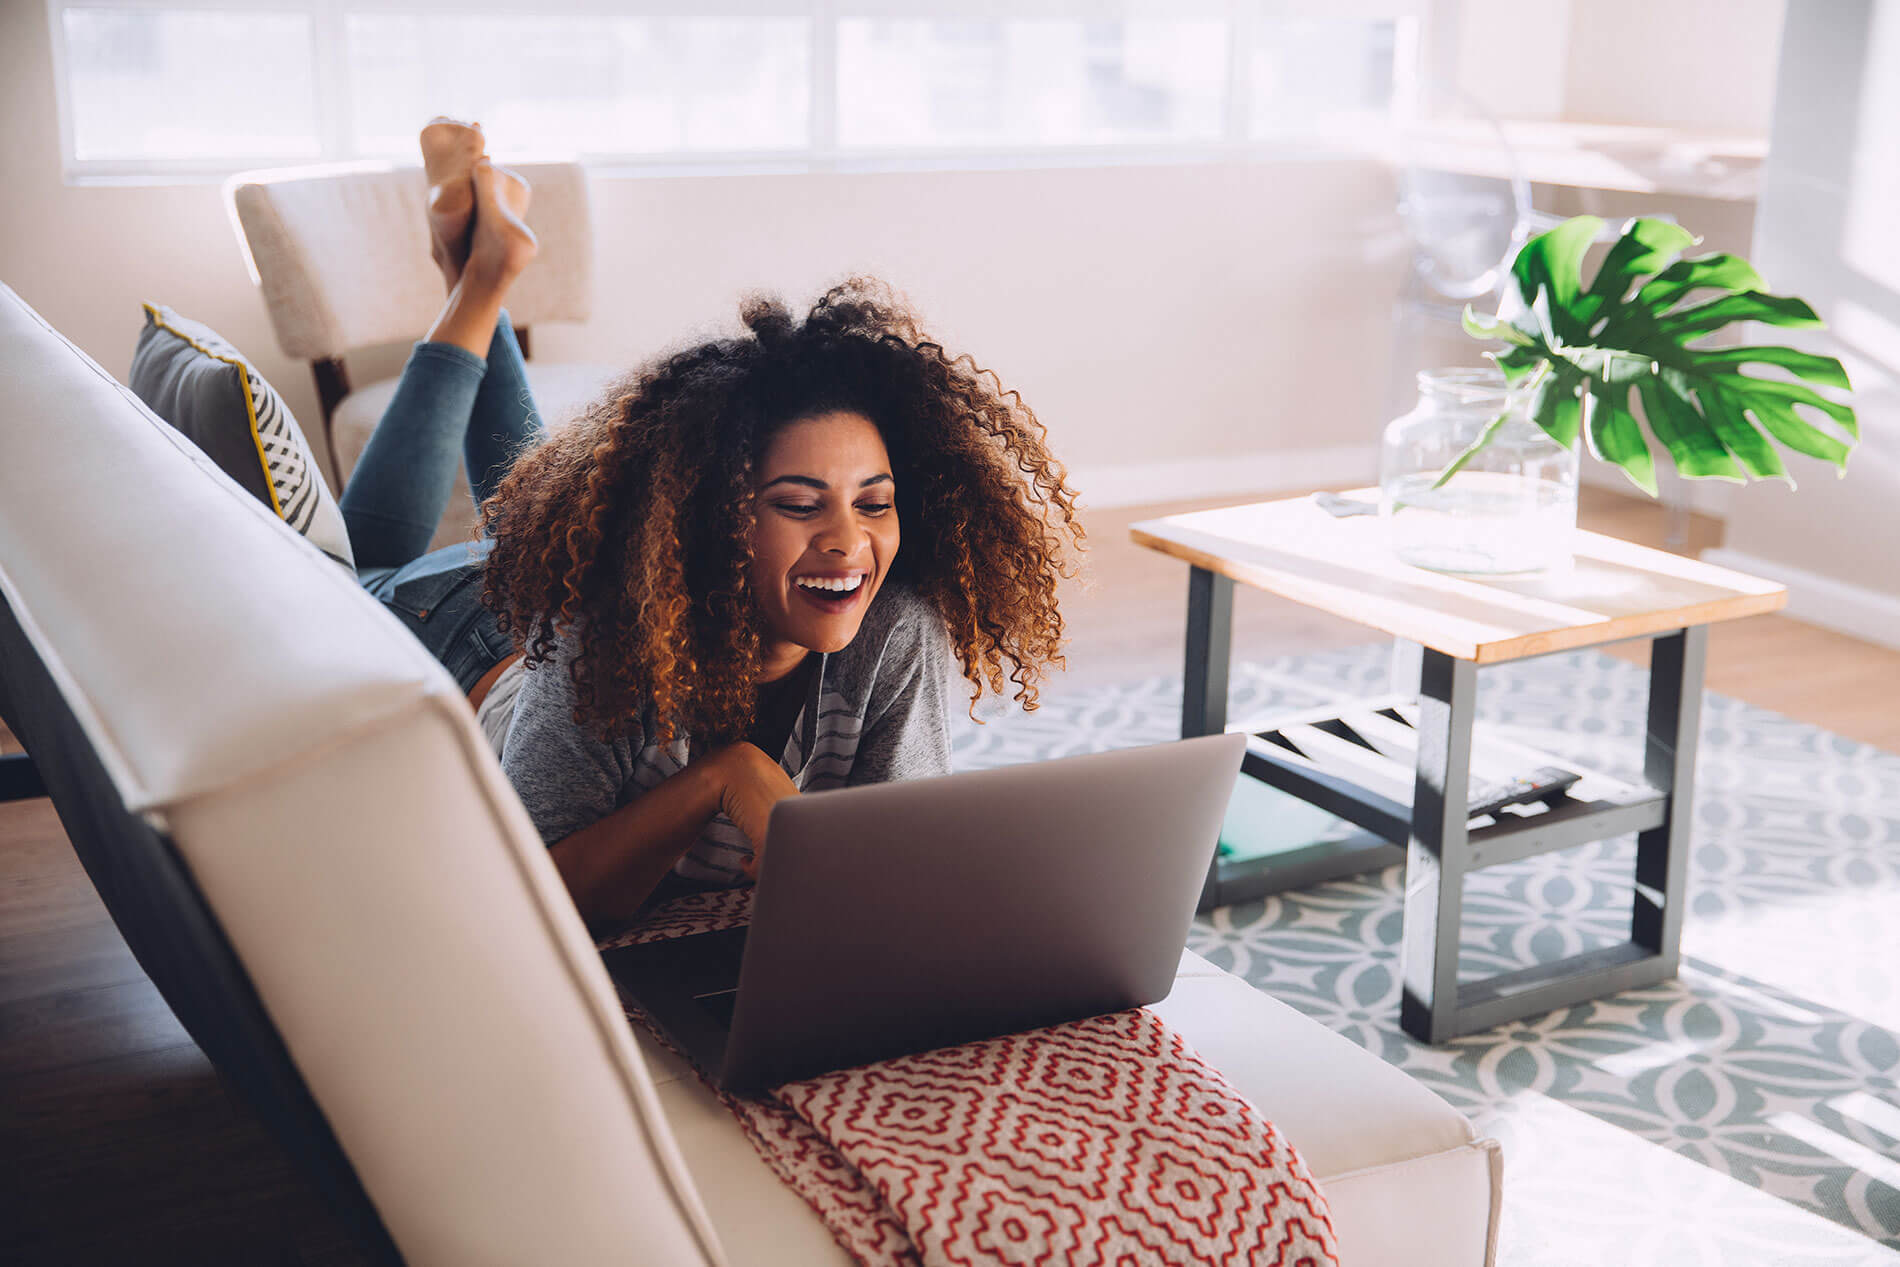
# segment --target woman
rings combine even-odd
[[[1081,542],[1071,495],[1028,407],[967,358],[950,358],[879,285],[858,281],[833,289],[800,321],[773,301],[746,304],[744,336],[696,344],[628,377],[572,425],[523,455],[498,482],[493,452],[466,453],[488,535],[484,599],[498,629],[526,654],[484,666],[471,650],[459,673],[582,914],[593,923],[627,919],[654,897],[694,887],[741,884],[754,874],[772,803],[801,791],[948,772],[946,677],[953,656],[977,694],[1008,689],[1031,708],[1043,668],[1058,659],[1062,625],[1055,599],[1066,547]],[[509,182],[477,159],[471,244],[433,339],[472,353],[490,321],[486,360],[464,439],[470,447],[492,433],[510,457],[528,437],[482,414],[483,397],[527,399],[500,298],[531,252]],[[436,236],[446,278],[454,264],[457,226],[446,218]],[[494,651],[493,632],[472,639]]]

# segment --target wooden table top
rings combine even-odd
[[[1305,496],[1178,515],[1135,523],[1129,530],[1136,543],[1237,581],[1477,663],[1492,663],[1769,612],[1786,606],[1786,587],[1684,557],[1583,530],[1576,532],[1571,569],[1498,577],[1443,574],[1402,564],[1388,549],[1386,522],[1374,516],[1334,517]],[[1377,489],[1344,494],[1377,502]]]

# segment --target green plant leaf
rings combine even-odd
[[[1760,424],[1774,440],[1793,450],[1834,464],[1843,470],[1850,446],[1807,423],[1796,414],[1792,403],[1771,393],[1756,391],[1739,391],[1733,393],[1739,405]]]
[[[1571,312],[1582,289],[1581,266],[1583,256],[1602,226],[1602,220],[1592,216],[1579,216],[1568,220],[1526,243],[1513,262],[1512,274],[1527,305],[1534,306],[1540,294],[1545,296],[1549,314]],[[1569,340],[1579,332],[1552,327],[1556,334]]]
[[[1508,383],[1514,386],[1536,371],[1539,366],[1546,363],[1546,356],[1534,347],[1512,347],[1501,353],[1496,354],[1493,358],[1502,371]]]
[[[1854,412],[1849,406],[1824,396],[1799,383],[1742,376],[1739,382],[1747,385],[1739,393],[1747,397],[1769,396],[1778,398],[1790,405],[1808,406],[1826,414],[1834,420],[1855,439],[1859,438],[1858,426]]]
[[[1622,235],[1607,254],[1588,292],[1603,301],[1621,302],[1635,279],[1662,272],[1681,251],[1693,245],[1696,239],[1689,231],[1672,222],[1639,217],[1627,223]]]
[[[1655,327],[1680,343],[1686,343],[1690,337],[1710,332],[1738,320],[1750,320],[1772,325],[1794,328],[1814,328],[1824,324],[1806,303],[1796,298],[1772,296],[1758,292],[1746,292],[1722,297],[1703,304],[1672,312],[1656,320]]]
[[[1577,375],[1560,372],[1553,375],[1540,385],[1533,397],[1530,407],[1533,419],[1558,443],[1566,447],[1575,446],[1581,426],[1582,404],[1577,392],[1582,381]]]
[[[1766,283],[1746,260],[1730,254],[1716,254],[1680,261],[1669,267],[1640,289],[1636,297],[1637,302],[1652,312],[1662,313],[1694,290],[1713,288],[1731,292],[1757,292],[1765,289]]]
[[[1619,466],[1633,483],[1651,496],[1656,496],[1658,489],[1652,456],[1640,425],[1628,404],[1630,385],[1597,381],[1592,384],[1590,392],[1591,401],[1586,426],[1586,438],[1592,455]]]
[[[1725,447],[1712,425],[1704,419],[1691,401],[1681,396],[1658,375],[1639,382],[1638,388],[1650,430],[1669,453],[1678,471],[1690,478],[1714,478],[1745,484],[1746,476]]]
[[[1748,474],[1759,479],[1780,478],[1793,485],[1772,443],[1745,418],[1742,407],[1738,403],[1728,400],[1716,379],[1695,380],[1680,372],[1665,370],[1659,377],[1660,381],[1685,398],[1693,397],[1701,407],[1701,413]]]
[[[1497,339],[1521,347],[1534,346],[1533,338],[1510,324],[1495,317],[1486,317],[1476,313],[1468,304],[1463,311],[1462,323],[1465,332],[1473,337],[1481,339]]]
[[[1708,370],[1731,366],[1736,367],[1752,364],[1779,366],[1809,381],[1846,390],[1852,388],[1847,373],[1838,359],[1785,347],[1765,347],[1745,346],[1715,350],[1696,351],[1692,364],[1697,368]]]
[[[1511,289],[1500,304],[1509,320],[1466,312],[1465,327],[1470,334],[1506,344],[1492,355],[1509,383],[1522,388],[1542,373],[1529,402],[1531,416],[1552,438],[1569,445],[1582,434],[1593,456],[1619,466],[1639,488],[1656,492],[1655,459],[1633,404],[1680,473],[1692,478],[1789,480],[1777,446],[1843,467],[1860,430],[1852,403],[1816,389],[1852,390],[1838,359],[1792,348],[1767,346],[1712,348],[1697,345],[1707,336],[1739,320],[1787,328],[1821,326],[1813,309],[1799,299],[1768,294],[1754,267],[1733,254],[1680,257],[1695,240],[1686,229],[1665,221],[1629,220],[1586,289],[1580,262],[1602,223],[1593,217],[1577,217],[1526,243],[1511,267]],[[1782,378],[1743,372],[1750,366],[1782,371]]]
[[[1564,345],[1556,330],[1552,315],[1551,292],[1548,286],[1542,286],[1536,293],[1528,307],[1534,324],[1531,333],[1546,347],[1555,349]]]

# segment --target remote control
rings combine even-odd
[[[1492,814],[1506,806],[1554,800],[1582,778],[1578,772],[1555,767],[1542,767],[1525,776],[1503,782],[1473,783],[1470,788],[1468,816]]]

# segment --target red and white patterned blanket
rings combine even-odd
[[[770,1168],[823,1218],[842,1247],[865,1266],[890,1264],[1247,1264],[1318,1267],[1339,1262],[1327,1204],[1296,1152],[1238,1091],[1145,1008],[870,1064],[782,1086],[766,1097],[722,1096]],[[667,904],[601,949],[731,927],[750,919],[751,889],[696,894]],[[651,1029],[646,1017],[630,1007],[629,1017]]]

